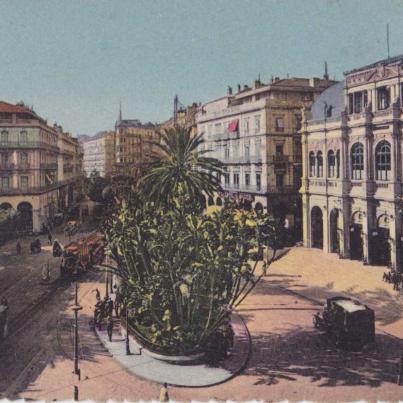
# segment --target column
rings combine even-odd
[[[392,270],[397,270],[398,264],[398,247],[401,243],[398,228],[397,218],[399,218],[399,215],[397,209],[395,209],[395,213],[394,215],[390,217],[389,226],[389,240],[390,250],[391,266]]]
[[[303,193],[302,198],[302,205],[303,213],[302,211],[303,221],[303,242],[305,247],[311,247],[310,232],[309,230],[310,226],[310,216],[309,211],[310,209],[309,196]]]
[[[350,235],[351,213],[351,208],[350,204],[346,198],[343,198],[342,205],[342,224],[343,234],[341,243],[340,248],[340,256],[344,258],[351,258],[350,249]]]
[[[362,234],[361,234],[363,246],[363,258],[364,264],[371,264],[370,248],[369,243],[369,226],[368,222],[369,216],[368,218],[369,212],[367,211],[365,212],[364,213],[364,217],[362,227]]]
[[[328,207],[327,196],[326,198],[326,205],[323,206],[323,250],[328,253],[332,252],[331,251],[330,232],[330,224],[329,226],[330,220],[330,212]]]

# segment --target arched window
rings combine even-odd
[[[314,177],[315,175],[315,168],[316,162],[315,155],[313,151],[312,150],[309,154],[309,175],[310,177]]]
[[[362,144],[360,143],[356,143],[352,146],[351,151],[351,173],[352,179],[356,180],[360,180],[363,179],[364,165],[364,149]]]
[[[323,159],[322,152],[320,151],[318,151],[317,156],[317,175],[318,177],[322,177],[323,175]]]
[[[376,147],[375,153],[376,175],[376,180],[382,181],[386,181],[390,179],[391,163],[391,148],[390,144],[386,141],[381,141]]]
[[[335,175],[335,155],[332,149],[328,153],[328,159],[327,157],[328,167],[328,176],[329,178],[333,178]]]
[[[336,155],[336,177],[339,178],[340,178],[340,150],[337,150]]]

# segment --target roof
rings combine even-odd
[[[8,102],[0,101],[0,112],[3,113],[27,113],[37,117],[35,113],[31,110],[25,107],[20,106],[7,103]]]
[[[116,126],[116,127],[121,128],[153,128],[154,126],[151,122],[144,124],[139,120],[137,119],[126,120],[128,119],[125,120],[121,120],[117,121]]]
[[[313,104],[311,108],[312,120],[321,120],[325,119],[325,105],[328,109],[331,105],[331,116],[327,116],[330,118],[339,117],[344,109],[345,108],[344,101],[344,90],[345,82],[344,80],[336,84],[335,84],[328,88],[319,95]]]
[[[356,301],[349,299],[341,299],[333,302],[335,303],[335,304],[341,307],[346,311],[350,313],[358,311],[362,311],[367,309],[365,305],[363,305],[357,301]]]
[[[346,75],[357,72],[373,68],[382,65],[394,64],[399,62],[403,62],[403,54],[397,56],[379,60],[373,63],[354,69],[344,72],[344,75]]]

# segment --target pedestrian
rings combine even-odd
[[[160,390],[160,394],[159,398],[160,402],[168,402],[170,400],[169,397],[168,391],[168,387],[167,383],[164,383]]]
[[[94,290],[96,294],[96,298],[97,302],[99,302],[101,298],[99,290],[96,288],[97,289],[93,290],[94,293]]]
[[[112,299],[109,299],[107,303],[107,314],[110,316],[112,316],[113,312],[114,304]]]
[[[49,245],[52,245],[52,235],[50,231],[48,233],[48,239]]]
[[[113,319],[111,315],[108,317],[107,324],[107,332],[110,343],[112,341],[113,325]]]
[[[19,240],[18,239],[16,246],[16,251],[17,255],[21,255],[21,249],[22,251],[21,245]]]

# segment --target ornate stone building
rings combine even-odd
[[[205,143],[203,148],[210,150],[209,156],[217,158],[225,164],[225,170],[221,184],[223,190],[213,201],[212,197],[207,203],[221,205],[224,199],[231,199],[247,209],[254,207],[267,209],[277,215],[287,216],[290,227],[296,219],[296,226],[300,229],[302,212],[299,191],[302,172],[302,152],[299,131],[301,122],[301,107],[310,105],[324,90],[334,83],[326,75],[324,79],[314,78],[288,78],[284,79],[274,78],[270,84],[263,84],[258,80],[253,82],[252,86],[239,86],[235,94],[229,86],[227,95],[202,105],[196,117],[198,132],[204,134]]]
[[[44,119],[37,115],[34,111],[23,105],[14,105],[4,102],[0,102],[0,208],[5,209],[12,208],[19,211],[24,218],[24,226],[21,230],[38,232],[41,228],[42,224],[51,225],[55,214],[69,208],[74,202],[79,191],[77,186],[80,182],[82,153],[77,140],[57,126],[50,127]]]
[[[402,270],[403,247],[402,220],[402,124],[403,118],[401,104],[403,93],[403,55],[346,72],[344,81],[331,87],[318,98],[304,118],[302,134],[303,150],[303,177],[301,191],[303,199],[303,225],[304,242],[306,246],[320,248],[327,252],[337,252],[343,258],[362,260],[367,264],[389,265],[394,269]]]

